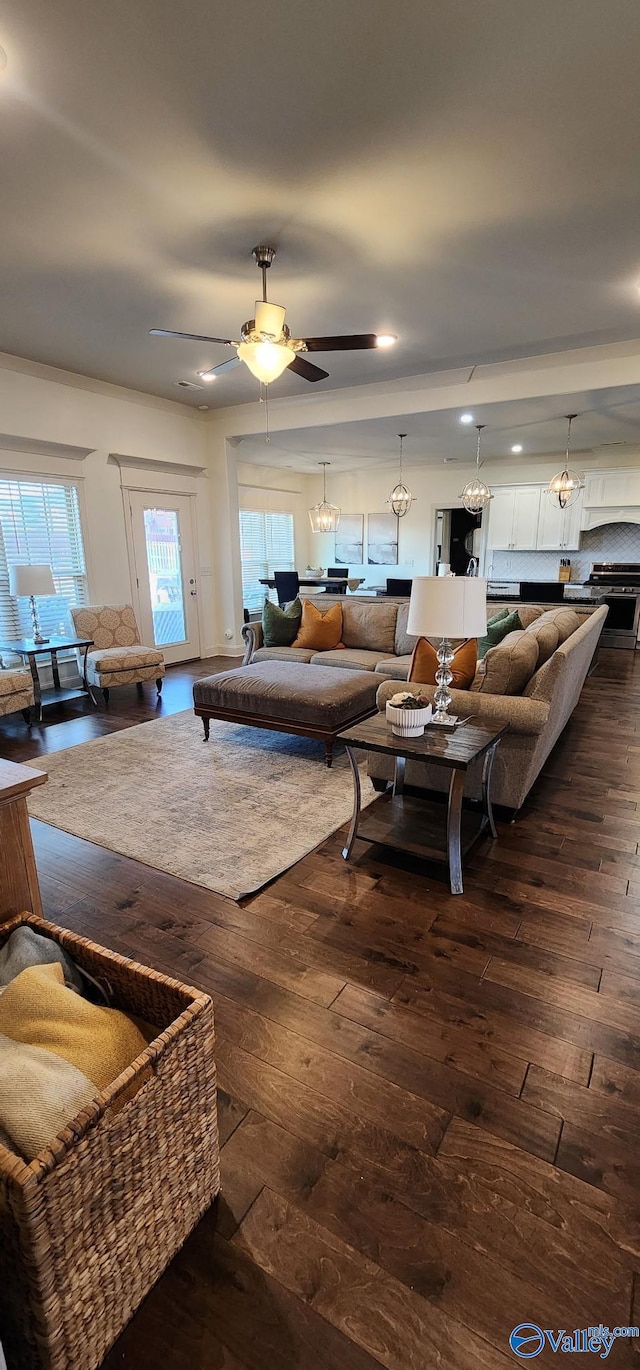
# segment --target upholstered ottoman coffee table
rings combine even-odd
[[[212,718],[324,740],[326,764],[331,767],[334,739],[340,731],[371,715],[376,709],[376,694],[381,678],[371,672],[321,666],[295,664],[279,661],[267,661],[244,666],[197,680],[193,688],[195,714],[203,719],[205,741],[208,737]]]

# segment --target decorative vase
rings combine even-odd
[[[401,737],[417,737],[423,735],[425,727],[431,720],[433,710],[431,705],[417,709],[405,709],[386,702],[386,718],[394,735]]]

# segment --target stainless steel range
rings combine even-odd
[[[640,563],[594,562],[591,567],[590,576],[585,584],[596,587],[603,594],[609,610],[601,640],[603,645],[635,650],[637,641],[640,616]]]

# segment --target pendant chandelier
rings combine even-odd
[[[553,477],[548,486],[546,492],[554,503],[558,504],[560,508],[564,510],[575,501],[579,493],[584,487],[584,478],[578,473],[569,469],[569,465],[571,430],[572,420],[578,416],[571,414],[566,416],[568,423],[565,464],[564,469]]]
[[[403,482],[403,444],[406,433],[398,434],[400,445],[399,480],[386,502],[398,518],[402,517],[409,512],[414,498],[410,490]]]
[[[313,533],[327,533],[337,530],[341,511],[338,507],[328,502],[326,496],[326,467],[331,464],[327,462],[318,463],[323,467],[323,500],[312,507],[308,512]]]
[[[465,485],[460,498],[466,511],[474,515],[482,513],[485,508],[493,497],[490,488],[480,479],[480,464],[481,434],[485,424],[476,424],[477,436],[476,461],[476,473],[472,480]]]

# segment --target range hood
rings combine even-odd
[[[640,524],[640,506],[625,506],[608,506],[600,508],[584,508],[582,513],[581,530],[583,532],[611,524],[625,523],[634,524]]]

